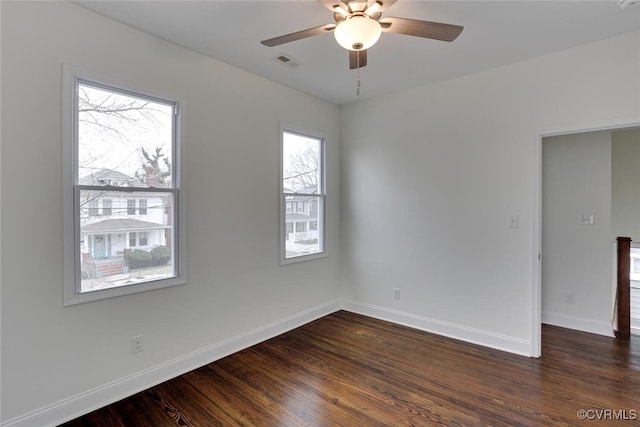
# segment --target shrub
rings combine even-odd
[[[151,265],[153,257],[149,252],[139,249],[135,249],[130,253],[129,258],[129,267],[132,269],[145,267]]]
[[[168,263],[171,258],[171,251],[168,247],[164,246],[160,246],[153,248],[150,252],[152,259],[152,265],[164,265]]]

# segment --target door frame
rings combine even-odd
[[[592,122],[562,127],[545,129],[540,130],[534,141],[534,164],[532,228],[532,261],[534,268],[532,269],[531,302],[530,336],[531,348],[530,352],[532,357],[540,357],[542,353],[541,337],[542,311],[541,303],[542,299],[542,262],[541,258],[542,244],[542,144],[544,138],[564,135],[602,131],[614,131],[640,127],[640,116],[635,116],[597,122]]]

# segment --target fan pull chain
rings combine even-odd
[[[359,51],[356,56],[356,66],[357,64],[356,71],[356,95],[359,96],[360,94],[360,84],[361,86],[360,79],[360,56]]]

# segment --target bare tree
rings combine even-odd
[[[313,187],[317,188],[319,171],[318,172],[319,158],[319,152],[316,147],[308,146],[305,150],[293,153],[289,158],[289,166],[285,169],[284,186],[292,189],[301,189]]]
[[[126,138],[122,131],[123,128],[133,125],[142,121],[157,122],[157,118],[153,112],[157,112],[147,100],[125,96],[120,96],[111,92],[103,91],[80,85],[78,91],[78,120],[88,126],[94,126],[120,138]]]
[[[170,114],[167,106],[141,98],[81,84],[78,88],[79,156],[79,169],[86,174],[106,167],[133,175],[135,166],[131,167],[131,157],[137,158],[142,147],[161,146],[157,141],[166,130]],[[121,167],[126,164],[128,172]]]
[[[170,178],[172,173],[170,160],[162,151],[162,147],[156,147],[155,152],[151,155],[141,146],[141,154],[144,159],[142,163],[142,171],[136,171],[136,178],[140,181],[148,185],[155,187],[167,187],[167,179]]]

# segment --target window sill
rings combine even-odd
[[[280,265],[286,265],[318,259],[325,258],[328,256],[326,251],[321,252],[293,257],[289,258],[281,258]]]
[[[65,295],[64,306],[69,306],[89,302],[139,293],[176,286],[183,285],[187,283],[183,277],[175,277],[166,279],[134,284],[123,286],[80,293],[75,292],[71,295]]]

